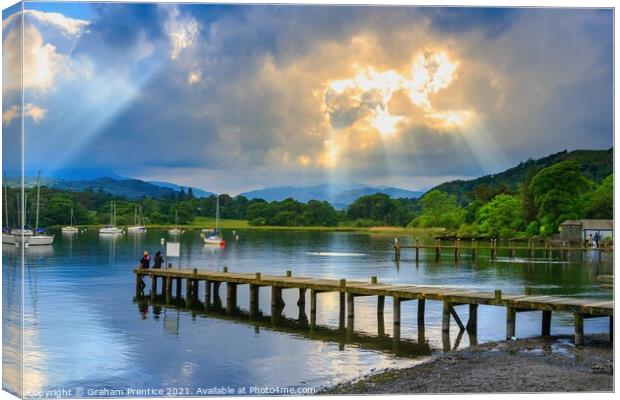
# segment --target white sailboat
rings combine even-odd
[[[184,231],[179,228],[178,227],[178,212],[179,211],[175,210],[175,228],[169,229],[169,233],[173,235],[180,235]]]
[[[215,228],[212,233],[208,234],[203,234],[202,236],[205,244],[212,245],[224,245],[225,243],[220,233],[219,228],[219,195],[216,195],[216,219]]]
[[[24,236],[25,245],[29,246],[38,245],[50,245],[53,243],[54,237],[53,235],[48,235],[45,229],[39,227],[40,198],[40,173],[37,183],[37,200],[36,204],[35,225],[35,229],[32,235]]]
[[[64,234],[77,234],[80,230],[72,224],[75,222],[73,207],[72,209],[71,207],[70,216],[70,225],[62,228],[61,231]]]
[[[116,206],[114,202],[111,202],[111,218],[110,225],[107,226],[99,229],[99,233],[105,235],[117,235],[122,234],[123,230],[115,226],[116,222]]]
[[[134,225],[127,228],[128,233],[142,233],[147,231],[146,227],[142,225],[142,220],[143,216],[142,211],[142,207],[140,206],[135,206],[134,211]]]

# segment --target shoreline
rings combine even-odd
[[[555,336],[548,338],[534,338],[486,343],[451,352],[433,356],[428,360],[412,367],[397,369],[390,369],[358,378],[351,381],[320,389],[316,394],[329,395],[358,394],[417,394],[500,393],[557,392],[609,392],[613,391],[613,345],[609,343],[607,333],[587,336],[585,347],[575,347],[568,336]]]

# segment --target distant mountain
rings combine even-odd
[[[120,180],[109,178],[99,178],[90,180],[75,180],[51,179],[44,183],[49,187],[73,191],[83,191],[89,188],[96,190],[102,190],[116,196],[122,196],[131,199],[138,199],[145,196],[148,197],[160,198],[173,195],[175,191],[169,188],[165,188],[143,181],[136,179],[128,179]]]
[[[525,180],[530,170],[535,170],[537,171],[556,163],[567,160],[573,160],[581,163],[581,171],[585,177],[598,183],[613,172],[613,148],[606,150],[577,150],[569,152],[564,151],[547,156],[536,160],[530,159],[500,173],[484,176],[476,179],[468,180],[457,180],[443,183],[429,190],[438,190],[456,195],[459,202],[463,204],[467,202],[467,194],[477,187],[484,185],[494,188],[504,185],[511,190],[516,190],[521,182]]]
[[[189,186],[183,186],[168,182],[156,181],[149,181],[147,182],[160,187],[172,189],[177,192],[181,190],[182,187],[187,194]],[[214,195],[214,193],[203,190],[198,188],[192,187],[193,194],[197,197],[208,197]]]
[[[50,178],[65,180],[90,180],[100,178],[110,178],[118,180],[129,179],[122,176],[110,169],[97,167],[69,167],[55,170],[49,172],[45,171],[42,171],[42,175]],[[25,176],[38,176],[38,171],[26,171]]]
[[[391,187],[376,187],[355,183],[344,186],[334,187],[326,184],[322,185],[306,187],[283,186],[254,190],[240,194],[250,199],[259,198],[269,201],[280,201],[290,197],[301,202],[305,202],[312,200],[328,201],[337,208],[344,208],[362,196],[378,193],[384,193],[389,195],[393,198],[416,198],[422,195],[424,192],[416,191],[411,191],[403,189]]]

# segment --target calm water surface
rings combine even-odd
[[[416,301],[404,302],[401,307],[401,342],[392,341],[391,298],[386,298],[385,327],[377,326],[376,297],[356,297],[354,334],[339,330],[338,293],[323,293],[318,296],[317,331],[308,330],[309,298],[301,311],[297,305],[298,290],[284,290],[284,319],[274,324],[270,318],[270,288],[260,289],[261,318],[251,323],[248,317],[249,299],[247,286],[238,286],[238,316],[228,316],[223,312],[136,302],[133,269],[145,248],[152,254],[163,249],[160,239],[172,240],[168,232],[151,230],[145,234],[126,234],[115,239],[102,237],[93,229],[72,237],[57,233],[54,246],[25,249],[26,269],[19,267],[17,248],[3,246],[3,311],[8,323],[3,324],[5,387],[14,389],[20,386],[18,353],[22,298],[18,282],[23,273],[24,347],[24,388],[27,395],[36,396],[38,391],[71,388],[75,391],[108,388],[186,388],[191,395],[198,388],[268,386],[318,387],[339,383],[379,369],[411,365],[447,348],[441,337],[441,303],[427,300],[424,338],[416,325]],[[457,266],[447,252],[439,263],[429,251],[416,264],[413,251],[404,250],[400,264],[393,262],[393,235],[316,232],[238,231],[239,241],[231,231],[224,233],[228,245],[222,249],[202,245],[199,232],[187,231],[181,237],[181,258],[173,260],[175,266],[221,270],[225,265],[231,271],[281,274],[290,269],[294,275],[368,280],[373,274],[385,283],[442,285],[467,289],[501,290],[505,293],[521,293],[528,286],[534,293],[611,299],[612,292],[601,287],[596,275],[612,273],[612,262],[606,255],[601,262],[592,253],[569,262],[501,257],[493,264],[483,252],[474,264],[465,253]],[[505,338],[505,308],[481,306],[478,312],[478,337],[461,336],[453,320],[449,348],[463,348],[473,341],[486,342]],[[538,336],[541,313],[518,313],[517,337]],[[557,312],[552,319],[552,334],[572,333],[572,315]],[[587,319],[585,334],[608,331],[607,319]],[[468,307],[460,307],[458,311],[466,321]],[[412,238],[402,236],[401,243],[413,242]],[[225,300],[225,284],[219,293]]]

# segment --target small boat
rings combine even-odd
[[[73,226],[73,222],[75,221],[74,216],[73,208],[71,208],[70,219],[70,225],[65,227],[61,228],[61,232],[64,234],[76,234],[80,231],[77,227]]]
[[[179,211],[175,210],[175,228],[169,229],[168,233],[169,232],[172,235],[179,235],[183,233],[183,229],[182,231],[179,227],[178,229],[178,212]]]
[[[146,227],[142,225],[142,217],[143,219],[142,211],[142,207],[140,206],[135,206],[134,211],[134,225],[127,228],[128,233],[143,233],[147,231]]]
[[[2,237],[2,243],[4,244],[8,244],[13,245],[17,243],[16,238],[15,236],[7,232],[4,232],[3,230]]]
[[[122,229],[115,226],[116,220],[116,206],[114,202],[112,202],[111,205],[111,220],[110,225],[107,226],[99,229],[99,233],[101,234],[108,235],[115,235],[122,234],[123,230]]]
[[[202,235],[204,243],[208,245],[218,245],[222,246],[226,244],[222,237],[219,230],[219,194],[216,197],[216,218],[215,229],[211,233]]]

